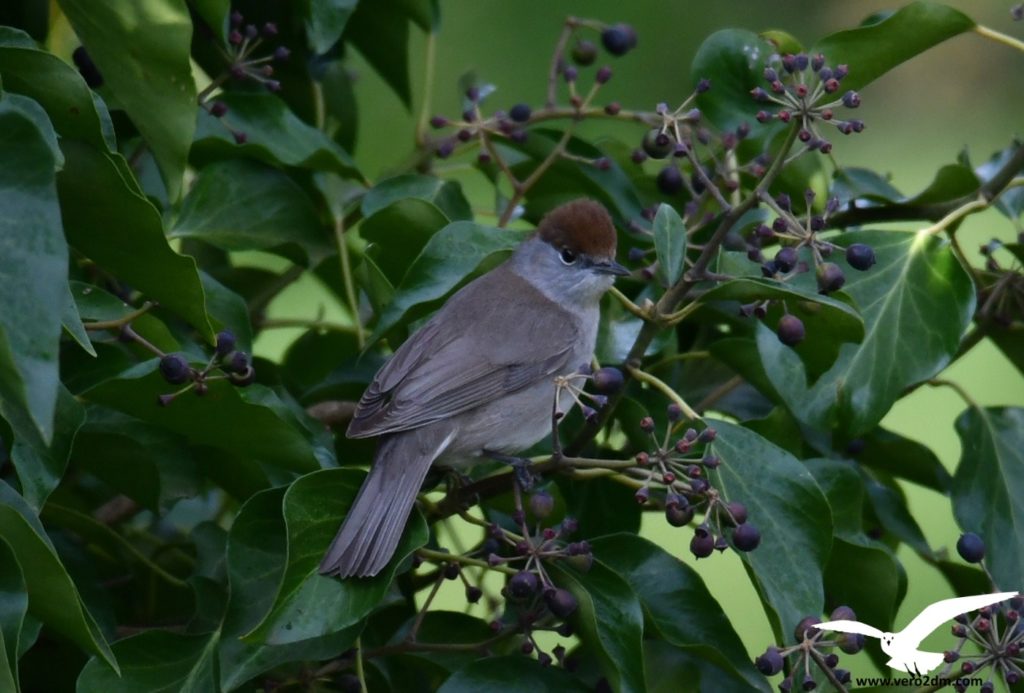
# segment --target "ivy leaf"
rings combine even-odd
[[[119,640],[112,647],[121,665],[121,673],[116,673],[95,658],[88,662],[79,676],[76,690],[80,693],[131,693],[137,691],[178,691],[182,693],[205,693],[219,690],[216,680],[214,655],[217,645],[217,634],[192,635],[155,629]]]
[[[22,571],[27,589],[29,613],[49,627],[71,640],[82,649],[97,656],[116,672],[117,668],[116,660],[93,618],[84,605],[77,589],[58,557],[51,542],[38,518],[22,497],[4,482],[0,481],[0,537],[12,550]]]
[[[28,606],[28,593],[23,574],[16,556],[10,546],[4,541],[0,539],[0,661],[0,688],[9,691],[18,691],[18,663],[21,653],[21,641],[23,628]]]
[[[658,260],[657,277],[663,286],[670,287],[681,277],[683,272],[687,241],[686,230],[683,221],[672,206],[662,203],[658,208],[653,224],[654,244]]]
[[[513,250],[532,232],[487,228],[471,222],[457,221],[446,226],[431,237],[411,265],[397,288],[393,299],[381,316],[371,341],[378,339],[394,327],[409,320],[415,309],[426,304],[432,305],[446,296],[483,265],[494,263],[499,255]]]
[[[985,565],[999,588],[1016,589],[1024,572],[1024,532],[1019,531],[1024,524],[1024,408],[983,408],[971,407],[957,418],[956,427],[962,446],[962,455],[954,476],[953,491],[953,507],[958,524],[966,531],[974,532],[981,536],[986,546]]]
[[[157,397],[171,388],[158,373],[158,360],[153,359],[123,372],[116,378],[101,383],[81,394],[86,399],[129,414],[182,436],[193,444],[209,446],[229,455],[240,455],[295,472],[309,472],[319,467],[314,447],[301,429],[282,416],[278,408],[280,401],[258,383],[241,390],[223,380],[211,382],[207,394],[201,398],[186,392],[166,407],[159,406]]]
[[[112,0],[97,6],[87,0],[59,0],[60,5],[103,76],[105,85],[116,95],[119,104],[127,113],[154,153],[170,198],[175,201],[180,195],[183,174],[194,133],[197,95],[190,64],[192,23],[184,0],[150,0],[140,3],[129,0]]]
[[[344,40],[356,47],[407,108],[411,107],[411,92],[408,63],[408,53],[409,21],[404,0],[378,0],[369,2],[360,2],[345,25]]]
[[[318,54],[326,53],[340,38],[348,21],[356,7],[358,0],[305,0],[308,6],[306,23],[307,31],[307,39],[311,49]]]
[[[617,534],[597,538],[591,541],[596,560],[610,568],[626,580],[640,599],[649,623],[660,637],[675,646],[691,652],[701,659],[713,662],[749,686],[764,691],[770,690],[765,679],[750,663],[745,647],[722,610],[705,586],[698,573],[653,543],[633,534]]]
[[[698,48],[691,67],[691,83],[695,85],[699,79],[708,78],[713,88],[698,96],[697,103],[705,117],[724,129],[732,129],[744,122],[750,122],[756,109],[756,104],[749,92],[763,81],[762,72],[768,58],[777,51],[769,42],[751,31],[739,29],[724,29],[711,34]]]
[[[796,354],[784,347],[770,331],[760,330],[757,336],[758,347],[770,381],[790,409],[802,422],[814,428],[840,428],[852,437],[873,429],[906,388],[931,377],[947,364],[958,349],[960,337],[969,323],[974,307],[974,285],[946,242],[932,236],[896,232],[864,231],[834,239],[840,246],[860,241],[874,247],[878,263],[867,272],[857,272],[844,263],[847,280],[844,290],[861,310],[867,332],[860,344],[842,344],[836,363],[810,385]]]
[[[27,427],[19,427],[17,433],[23,436],[37,434],[47,446],[54,435],[54,420],[59,384],[59,348],[62,312],[66,297],[68,250],[63,236],[55,183],[57,170],[64,163],[56,144],[56,136],[43,109],[29,98],[5,93],[0,101],[0,147],[5,153],[5,166],[0,167],[0,237],[0,282],[5,288],[0,294],[0,399],[6,400],[3,409],[21,408],[27,413]]]
[[[591,690],[565,670],[557,667],[543,667],[534,659],[521,656],[502,656],[481,658],[456,672],[438,689],[438,693],[476,693],[480,691],[502,691],[506,693],[580,693]]]
[[[975,22],[959,11],[948,6],[935,3],[918,1],[905,6],[879,22],[832,34],[819,41],[810,52],[824,53],[831,65],[848,64],[851,70],[843,82],[844,89],[858,89],[868,84],[898,65],[952,37],[973,29]]]
[[[281,510],[285,489],[280,487],[261,492],[246,502],[235,519],[228,538],[227,563],[230,596],[221,629],[219,652],[220,683],[225,690],[233,690],[267,670],[291,661],[306,661],[330,658],[350,647],[361,630],[361,624],[322,638],[315,638],[281,646],[249,644],[239,638],[257,625],[271,608],[286,566],[287,530]]]
[[[471,221],[473,215],[469,203],[466,199],[458,182],[429,176],[414,174],[405,174],[381,181],[368,191],[362,201],[362,212],[366,219],[401,199],[410,198],[422,199],[433,204],[450,220],[455,221],[462,220]]]
[[[947,495],[952,487],[952,477],[932,450],[920,443],[880,427],[863,437],[864,448],[856,455],[858,462],[897,477],[905,479]]]
[[[367,216],[359,227],[359,235],[373,244],[368,251],[376,264],[392,284],[398,284],[431,238],[449,223],[449,219],[433,202],[418,198],[401,198]]]
[[[246,133],[246,144],[238,145],[220,120],[200,108],[192,157],[197,163],[205,163],[216,159],[248,156],[269,164],[292,166],[321,171],[332,171],[346,178],[359,177],[358,172],[348,153],[321,131],[309,125],[296,116],[280,98],[268,93],[227,92],[217,97],[227,105],[231,124],[234,129]]]
[[[205,309],[205,297],[194,259],[174,252],[168,244],[159,212],[141,192],[132,178],[125,178],[126,163],[121,155],[104,153],[87,144],[64,140],[62,145],[66,158],[65,168],[58,177],[58,188],[65,233],[69,243],[102,267],[189,322],[212,344],[214,333]]]
[[[799,620],[808,614],[819,613],[823,607],[822,572],[830,550],[832,531],[832,515],[828,504],[807,468],[787,452],[747,429],[724,421],[708,419],[708,423],[719,432],[712,448],[722,461],[713,484],[718,487],[726,499],[742,502],[747,506],[749,522],[760,530],[762,538],[759,546],[751,552],[741,553],[741,557],[766,609],[777,635],[791,633]]]
[[[646,690],[642,651],[643,627],[643,612],[636,594],[625,580],[599,561],[595,561],[588,573],[579,573],[556,565],[548,568],[555,582],[570,591],[577,599],[579,606],[570,619],[585,648],[590,649],[600,662],[602,670],[609,681],[613,690],[625,692]]]
[[[275,250],[284,256],[312,266],[333,252],[333,245],[311,199],[293,179],[278,169],[250,160],[228,160],[203,167],[183,202],[181,211],[168,236],[172,238],[195,238],[227,251],[261,249]]]
[[[301,477],[290,486],[284,497],[283,512],[287,533],[287,558],[285,571],[271,609],[264,619],[243,638],[247,643],[283,645],[339,632],[356,624],[374,608],[383,596],[404,559],[427,541],[427,525],[419,513],[413,513],[390,566],[375,577],[355,580],[342,580],[318,574],[319,563],[359,490],[365,475],[353,469],[324,469]]]

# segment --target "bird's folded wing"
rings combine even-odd
[[[568,364],[579,334],[568,313],[528,286],[508,286],[523,281],[516,275],[495,270],[454,296],[434,317],[401,346],[364,393],[347,433],[348,437],[366,437],[412,429],[456,415],[546,379],[552,381],[551,396],[555,396],[553,377],[583,364]],[[522,305],[523,296],[530,296],[529,306]]]
[[[834,620],[813,625],[816,629],[834,631],[847,633],[862,634],[870,637],[881,638],[883,632],[869,625],[857,621],[847,620]]]
[[[915,647],[931,633],[945,623],[952,620],[958,615],[979,609],[1005,600],[1016,596],[1016,592],[1007,592],[963,597],[943,600],[930,605],[921,611],[901,632],[901,636]]]

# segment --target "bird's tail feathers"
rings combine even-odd
[[[352,576],[366,577],[376,575],[389,563],[396,549],[417,494],[432,463],[451,443],[454,433],[449,427],[432,426],[391,435],[381,440],[369,473],[337,534],[320,565],[320,573],[344,578]]]

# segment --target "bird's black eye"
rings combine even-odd
[[[563,248],[560,253],[560,258],[563,263],[567,265],[573,265],[577,260],[577,256],[574,252],[567,248]]]

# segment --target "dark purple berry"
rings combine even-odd
[[[667,504],[665,512],[666,519],[671,526],[676,527],[682,527],[688,524],[693,519],[695,511],[693,507],[686,504]]]
[[[550,515],[554,508],[554,497],[545,491],[538,491],[531,496],[529,502],[530,509],[534,517],[538,519],[545,519]]]
[[[794,630],[794,638],[798,643],[803,641],[807,637],[813,637],[819,631],[811,626],[821,623],[820,619],[812,616],[807,616],[798,623]]]
[[[715,547],[715,539],[710,533],[697,531],[694,535],[690,543],[690,551],[697,559],[709,557],[713,552]]]
[[[774,260],[777,267],[780,271],[786,273],[791,271],[796,265],[798,261],[798,254],[795,248],[791,247],[782,247],[776,254]]]
[[[839,661],[839,656],[834,653],[830,653],[824,657],[824,662],[829,668],[834,669],[838,665]]]
[[[247,133],[243,131],[234,131],[232,134],[234,139],[236,143],[240,145],[245,144],[248,140]]]
[[[467,586],[466,588],[465,595],[467,602],[473,604],[478,602],[481,598],[483,594],[482,590],[478,587],[474,586]]]
[[[751,524],[742,524],[733,531],[733,543],[736,549],[740,551],[747,552],[754,550],[760,544],[761,538],[759,530]]]
[[[830,620],[848,620],[853,621],[857,620],[856,614],[852,608],[846,605],[842,605],[835,608],[830,614]]]
[[[578,602],[571,592],[567,590],[559,588],[545,590],[544,601],[550,611],[558,618],[565,619],[575,612],[578,607]]]
[[[291,54],[291,50],[284,46],[278,46],[275,50],[273,54],[273,59],[277,62],[283,62],[287,61]]]
[[[612,77],[613,73],[611,68],[607,66],[603,66],[599,68],[595,76],[595,81],[599,84],[604,84],[608,82]]]
[[[591,65],[596,59],[598,50],[596,44],[588,40],[579,40],[573,47],[571,53],[572,60],[578,65],[585,67]]]
[[[798,318],[790,314],[785,314],[780,319],[777,328],[777,334],[780,341],[787,346],[795,346],[804,340],[805,336],[805,328],[803,322]]]
[[[602,44],[609,53],[616,56],[621,56],[627,53],[637,45],[637,36],[633,27],[627,24],[621,23],[609,27],[604,30],[601,35]]]
[[[230,355],[222,364],[222,369],[230,373],[244,374],[250,366],[251,362],[248,354],[243,351],[233,351]]]
[[[187,381],[191,375],[191,370],[187,362],[181,355],[175,354],[169,354],[162,357],[159,363],[159,370],[166,381],[171,384],[181,384]]]
[[[756,658],[754,664],[759,671],[766,676],[773,676],[782,671],[784,660],[778,649],[771,645],[763,654]]]
[[[855,269],[862,271],[866,271],[877,262],[873,250],[869,245],[858,243],[854,243],[847,248],[846,253],[847,262]]]
[[[865,639],[862,634],[844,633],[837,636],[836,641],[840,650],[847,654],[856,654],[864,648],[865,643]]]
[[[233,351],[236,343],[236,339],[233,333],[229,330],[223,330],[216,335],[216,353],[219,357],[223,358]]]
[[[658,159],[664,159],[672,153],[675,147],[674,139],[667,133],[663,132],[657,128],[653,128],[646,133],[642,141],[642,148],[651,158]]]
[[[602,367],[595,372],[593,378],[594,388],[599,392],[609,394],[613,394],[617,392],[622,388],[624,381],[623,373],[619,369],[612,367]]]
[[[673,164],[662,169],[659,173],[656,179],[657,186],[662,193],[666,195],[673,195],[679,192],[683,187],[683,181],[682,174]]]
[[[79,46],[72,54],[72,59],[82,77],[90,88],[96,89],[103,85],[104,80],[102,75],[92,60],[84,46]]]
[[[957,551],[964,560],[970,563],[978,563],[982,561],[985,555],[985,545],[983,540],[975,533],[969,532],[962,534],[956,545]]]
[[[519,103],[510,108],[509,112],[509,116],[513,121],[521,123],[529,120],[532,113],[530,106],[524,103]]]
[[[250,365],[243,373],[239,374],[233,373],[229,373],[229,381],[234,385],[238,387],[246,387],[255,381],[255,369]]]
[[[564,80],[568,83],[574,82],[578,77],[578,70],[574,67],[569,66],[565,68],[563,72],[563,76]]]
[[[695,88],[696,93],[701,94],[706,92],[710,90],[711,86],[711,81],[706,78],[700,78]]]
[[[453,562],[445,564],[443,571],[443,575],[445,579],[452,580],[457,579],[460,573],[460,564]]]
[[[846,92],[842,97],[843,105],[849,108],[858,108],[861,102],[859,94],[856,92],[851,90]]]
[[[262,32],[263,36],[267,38],[271,38],[277,36],[279,32],[278,28],[276,24],[272,22],[266,22],[262,28]]]
[[[729,524],[742,525],[747,522],[748,514],[746,506],[738,501],[730,501],[725,506],[727,513],[724,518]]]
[[[506,588],[509,597],[515,601],[523,601],[532,597],[536,594],[540,586],[540,582],[537,574],[529,571],[520,571],[511,577],[508,582]]]
[[[227,105],[221,101],[216,101],[210,106],[209,113],[213,116],[217,118],[221,118],[227,113],[228,109]]]
[[[816,689],[817,683],[814,679],[812,675],[808,673],[804,676],[802,684],[802,690],[807,691],[811,691]]]
[[[834,263],[826,262],[820,264],[817,269],[817,282],[820,293],[825,294],[838,290],[845,284],[845,276],[841,268]]]

